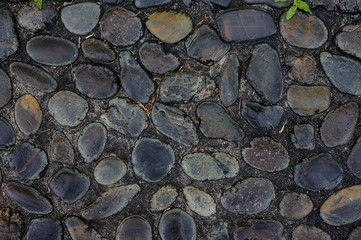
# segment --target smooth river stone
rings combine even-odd
[[[357,240],[361,239],[361,227],[358,227],[354,229],[348,237],[348,239],[346,240]]]
[[[245,148],[242,150],[242,154],[244,161],[253,167],[263,171],[272,172],[284,170],[288,167],[290,161],[289,156],[287,150],[283,147],[281,143],[276,142],[270,138],[266,137],[261,138],[256,138],[251,141],[251,147]]]
[[[360,136],[357,140],[356,144],[353,147],[349,156],[348,157],[347,164],[350,171],[357,177],[361,179],[361,160],[360,162],[361,156],[361,138]]]
[[[101,10],[100,6],[98,4],[89,2],[82,2],[84,3],[73,4],[65,6],[61,11],[61,19],[66,29],[72,33],[79,35],[85,35],[92,31],[95,27],[99,21]]]
[[[322,20],[317,17],[313,15],[308,14],[301,11],[297,11],[290,20],[286,20],[286,12],[281,16],[280,25],[280,32],[284,40],[289,44],[297,47],[309,49],[316,49],[320,47],[327,41],[328,37],[328,32],[326,27]]]
[[[84,40],[81,45],[81,48],[83,52],[85,57],[95,62],[105,63],[109,63],[114,61],[116,58],[116,52],[105,42],[101,40],[94,38],[91,38]]]
[[[287,94],[287,100],[288,104],[295,113],[301,116],[309,116],[317,114],[322,112],[326,110],[330,105],[330,92],[328,88],[324,86],[309,86],[311,87],[293,85],[288,88]]]
[[[155,193],[153,195],[150,202],[151,204],[151,211],[154,212],[162,211],[170,207],[171,204],[175,201],[178,196],[177,190],[173,186],[169,185],[161,188]]]
[[[0,150],[3,150],[10,147],[15,144],[15,134],[13,129],[10,123],[4,118],[0,116]]]
[[[294,175],[294,179],[297,185],[307,190],[315,191],[324,190],[329,190],[334,188],[341,182],[343,173],[342,169],[339,165],[332,157],[329,153],[322,153],[308,159],[304,159],[300,164],[296,165]]]
[[[148,182],[157,182],[163,179],[169,172],[173,165],[175,161],[175,157],[174,152],[170,145],[168,145],[156,139],[142,138],[136,142],[134,148],[132,152],[132,161],[134,172],[137,176]]]
[[[72,68],[71,73],[76,87],[80,93],[90,98],[98,99],[102,99],[109,98],[115,95],[119,90],[120,86],[120,82],[117,76],[114,72],[107,68],[102,66],[98,66],[91,64],[81,64]]]
[[[232,9],[222,13],[217,16],[216,20],[218,28],[223,39],[228,42],[233,41],[241,42],[247,40],[253,40],[261,38],[267,37],[276,33],[275,25],[271,15],[265,12],[257,10],[251,9],[246,9],[236,10]]]
[[[87,114],[89,107],[87,101],[75,93],[68,91],[62,91],[58,92],[50,98],[48,105],[50,115],[52,115],[59,124],[71,127],[77,126],[83,121]]]
[[[17,145],[13,151],[5,157],[9,163],[10,167],[12,167],[20,178],[29,180],[40,179],[40,174],[45,168],[48,164],[46,153],[42,149],[34,147],[32,144],[26,142],[19,145]]]
[[[161,45],[155,43],[145,42],[141,47],[139,50],[139,56],[142,63],[146,69],[152,72],[160,74],[164,74],[167,72],[175,70],[180,64],[180,63],[177,57],[170,53],[165,53]]]
[[[167,11],[155,12],[149,16],[148,20],[146,21],[146,25],[149,31],[155,36],[162,41],[166,43],[175,43],[183,39],[191,32],[193,27],[192,25],[192,21],[190,17],[184,13],[172,11],[171,9]]]
[[[166,103],[173,102],[179,103],[182,102],[186,103],[192,101],[199,101],[210,96],[212,92],[216,87],[214,81],[207,76],[195,74],[180,73],[174,73],[166,76],[161,82],[159,92],[159,97],[161,101]]]
[[[26,240],[62,240],[63,230],[61,224],[57,221],[55,221],[51,219],[44,218],[42,219],[33,219],[30,223],[29,228],[26,235]]]
[[[21,62],[12,62],[9,67],[10,72],[16,81],[22,82],[24,84],[42,92],[49,93],[53,92],[57,87],[57,82],[50,74],[38,67],[28,64]]]
[[[291,140],[295,148],[302,149],[312,150],[316,147],[315,146],[314,129],[312,125],[308,124],[302,124],[298,125],[294,125],[294,133],[291,133]]]
[[[359,109],[357,103],[351,102],[340,107],[334,111],[328,113],[324,119],[320,129],[321,138],[324,143],[327,147],[333,147],[345,144],[349,142],[352,137],[354,133],[359,113]]]
[[[244,133],[242,129],[226,112],[221,106],[213,102],[205,102],[197,107],[197,115],[200,120],[200,125],[199,127],[201,131],[206,137],[213,138],[221,138],[228,141],[237,142],[241,141],[244,137]]]
[[[176,239],[179,240],[196,240],[197,234],[197,228],[194,220],[189,214],[178,208],[176,208],[165,212],[161,217],[159,225],[159,232],[162,240]]]
[[[5,61],[9,56],[14,54],[17,50],[19,45],[19,43],[16,31],[16,25],[14,21],[13,16],[11,12],[4,8],[0,8],[0,22],[2,23],[0,26],[0,32],[2,33],[0,36],[0,61]]]
[[[117,229],[116,236],[116,240],[152,240],[152,231],[151,226],[147,220],[140,216],[134,215],[135,216],[130,216],[124,219],[119,225]]]
[[[90,163],[98,159],[103,152],[104,149],[107,141],[107,131],[104,125],[100,123],[96,122],[95,123],[91,123],[86,126],[83,130],[81,136],[79,137],[78,144],[78,149],[81,155],[84,159],[86,163]]]
[[[58,162],[66,164],[73,164],[74,160],[74,149],[68,138],[67,138],[65,134],[59,131],[55,131],[53,135],[50,143],[49,152],[48,150],[50,160],[53,162]]]
[[[33,133],[35,133],[39,130],[43,117],[38,101],[30,94],[26,94],[24,95],[18,99],[15,105],[15,119],[17,124],[19,128],[24,134],[29,135]]]
[[[190,35],[185,43],[187,52],[189,56],[198,60],[205,64],[211,64],[219,60],[228,52],[230,48],[230,44],[221,41],[217,33],[207,25],[203,25],[196,29],[191,36]]]
[[[344,52],[354,56],[360,59],[361,59],[361,23],[357,24],[344,26],[341,30],[336,36],[335,41],[336,45]],[[361,5],[361,0],[360,2],[360,7]]]
[[[237,99],[238,97],[239,85],[241,72],[240,64],[238,58],[235,54],[230,54],[226,59],[223,65],[222,66],[219,76],[218,75],[219,91],[220,99],[223,104],[223,105],[228,106],[232,105]]]
[[[320,55],[320,61],[323,68],[328,78],[331,82],[340,92],[360,96],[361,94],[361,64],[351,59],[342,56],[336,55],[326,52],[322,52]]]
[[[134,2],[136,7],[139,8],[145,8],[157,6],[164,5],[171,2],[173,0],[135,0]]]
[[[52,213],[53,207],[51,203],[45,196],[41,195],[39,191],[32,187],[20,183],[14,182],[8,182],[6,186],[6,192],[9,197],[13,202],[26,211],[33,214],[40,214],[42,215]]]
[[[0,99],[0,108],[4,107],[10,100],[12,97],[12,88],[11,81],[6,72],[4,71],[0,68],[0,96],[2,96]]]
[[[133,198],[140,190],[140,188],[137,184],[129,185],[114,187],[105,192],[99,197],[90,205],[83,210],[81,214],[85,219],[90,220],[100,219],[108,217],[113,215],[123,210]]]
[[[221,203],[223,207],[227,210],[232,213],[239,214],[255,214],[260,213],[267,209],[275,197],[275,190],[273,185],[271,181],[265,178],[247,178],[241,182],[237,182],[230,188],[224,192],[221,198]]]
[[[40,35],[32,38],[27,42],[26,47],[26,51],[29,56],[35,61],[39,63],[51,66],[62,66],[67,65],[73,63],[77,59],[78,55],[78,49],[76,45],[72,42],[65,39],[52,36],[44,35]]]
[[[20,214],[16,212],[14,212],[9,208],[0,208],[0,239],[5,240],[21,240],[23,234],[24,222]]]
[[[293,3],[293,0],[287,0],[280,2],[282,1],[268,0],[244,0],[245,3],[250,4],[266,4],[272,7],[279,8],[283,8],[289,6]]]
[[[101,115],[101,119],[108,127],[112,128],[121,133],[129,137],[136,138],[142,133],[142,131],[148,127],[148,119],[146,114],[142,108],[136,104],[130,103],[127,99],[123,98],[113,98],[109,103],[109,109],[105,113]]]
[[[202,181],[207,180],[217,180],[227,178],[232,178],[238,175],[239,170],[239,166],[238,162],[236,158],[226,153],[217,152],[211,155],[204,153],[199,153],[189,154],[184,157],[181,164],[183,169],[188,176],[196,180]]]
[[[314,226],[311,226],[302,224],[295,228],[292,233],[292,240],[331,240],[331,237],[327,233],[320,229]]]
[[[136,15],[135,13],[126,9],[118,7],[114,7],[116,8],[111,8],[105,12],[99,24],[100,28],[101,37],[107,40],[111,43],[117,46],[122,46],[122,47],[131,45],[138,41],[143,35],[143,29],[141,21]]]
[[[196,188],[191,186],[186,186],[183,190],[187,203],[187,204],[191,210],[204,217],[208,217],[216,213],[216,205],[212,196],[207,193]]]
[[[68,204],[72,204],[85,196],[90,186],[90,178],[84,174],[81,173],[74,169],[67,168],[63,168],[58,171],[52,179],[50,183],[50,187],[52,191],[66,203]]]
[[[264,100],[269,103],[277,103],[281,98],[284,84],[283,81],[282,68],[281,70],[280,60],[277,51],[275,50],[267,44],[260,44],[255,47],[252,56],[246,75],[248,81],[261,97]],[[262,69],[262,71],[259,70]]]
[[[155,128],[163,134],[167,136],[177,142],[189,147],[197,145],[199,140],[197,134],[196,129],[190,117],[186,116],[186,114],[182,111],[177,108],[165,105],[159,103],[155,103],[152,110],[151,115],[152,120]]]
[[[286,66],[291,68],[289,72],[288,73],[288,77],[302,84],[312,84],[316,80],[318,72],[317,63],[316,58],[315,60],[312,56],[306,55],[301,57],[297,57],[290,55],[288,55],[286,61]]]
[[[243,226],[236,229],[233,234],[234,240],[241,240],[256,239],[254,240],[262,239],[267,240],[265,239],[274,240],[286,240],[283,236],[283,232],[284,228],[282,224],[278,221],[270,220],[247,220],[248,226]]]
[[[282,216],[288,219],[294,220],[298,220],[303,218],[307,216],[312,210],[313,208],[313,204],[311,200],[308,195],[302,193],[290,192],[292,193],[287,193],[282,199],[279,205],[279,211],[281,215]]]
[[[65,221],[65,225],[70,234],[71,238],[74,240],[106,240],[108,239],[104,238],[96,231],[84,222],[77,217],[72,216],[72,217],[67,218]]]
[[[152,80],[148,75],[141,67],[129,51],[123,51],[119,53],[119,62],[121,70],[121,83],[123,88],[128,95],[131,99],[143,103],[147,103],[155,90],[154,82]]]
[[[120,159],[116,157],[109,157],[102,159],[97,165],[94,170],[94,177],[97,182],[104,185],[109,185],[114,184],[120,180],[126,173],[127,171],[127,167],[124,162]]]

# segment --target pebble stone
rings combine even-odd
[[[47,157],[45,151],[40,148],[36,148],[31,144],[26,142],[16,146],[15,147],[12,152],[6,156],[6,160],[8,161],[10,166],[14,169],[18,177],[25,179],[32,180],[40,178],[40,173],[44,170],[48,163]]]
[[[348,157],[347,164],[348,167],[351,172],[357,177],[361,179],[361,162],[359,161],[361,154],[361,138],[359,137],[356,142],[351,151]]]
[[[241,141],[244,137],[244,133],[242,129],[226,112],[221,106],[213,102],[205,102],[198,106],[196,111],[197,115],[200,120],[200,125],[199,127],[201,131],[206,137],[213,138],[221,138],[227,141],[237,142]]]
[[[305,194],[301,193],[292,192],[284,195],[279,205],[279,211],[282,216],[288,219],[294,220],[298,220],[303,218],[307,216],[312,210],[313,208],[313,204],[309,196]]]
[[[4,71],[0,68],[0,95],[2,96],[0,99],[0,108],[4,107],[10,100],[12,97],[12,88],[11,81],[6,72]]]
[[[61,38],[48,35],[39,35],[32,38],[27,42],[26,47],[26,51],[29,56],[35,61],[41,64],[52,66],[62,66],[66,65],[71,64],[77,59],[78,55],[78,49],[76,45],[72,42],[68,40]]]
[[[15,119],[17,124],[19,128],[24,134],[29,135],[35,133],[39,130],[43,117],[43,115],[39,104],[37,100],[30,94],[26,94],[22,96],[16,101],[15,108]]]
[[[185,240],[196,240],[197,234],[197,228],[194,220],[189,214],[178,208],[176,208],[165,212],[161,217],[159,225],[159,230],[160,236],[162,240],[174,239]]]
[[[205,192],[201,190],[191,186],[188,186],[182,189],[185,196],[187,203],[187,204],[191,210],[204,217],[208,217],[216,213],[216,205],[212,196]]]
[[[331,240],[331,237],[324,231],[314,226],[311,226],[303,224],[295,228],[292,233],[292,240]]]
[[[153,195],[150,201],[151,205],[151,211],[156,212],[162,211],[170,207],[173,202],[175,202],[175,201],[178,196],[177,189],[170,185],[168,185],[161,188],[155,193]]]
[[[87,114],[89,107],[87,101],[75,93],[70,91],[60,91],[53,95],[50,99],[48,103],[49,112],[55,119],[58,123],[65,126],[74,127],[79,125],[83,121]]]
[[[210,235],[209,240],[229,240],[228,225],[228,223],[224,222],[219,222],[211,232]]]
[[[99,39],[94,38],[90,38],[85,40],[81,43],[81,48],[83,52],[85,57],[95,62],[105,63],[109,63],[113,62],[116,58],[116,53],[113,48],[112,48],[105,42]]]
[[[14,212],[9,208],[0,208],[0,239],[7,240],[18,240],[22,239],[22,235],[24,222],[20,214],[16,212]]]
[[[297,57],[292,55],[289,55],[286,59],[286,66],[290,67],[290,69],[287,76],[291,78],[293,80],[298,82],[302,84],[312,84],[317,78],[318,69],[317,66],[317,61],[312,56],[306,55],[301,57]]]
[[[3,150],[10,147],[15,144],[15,134],[13,129],[10,123],[4,118],[0,116],[0,150]]]
[[[300,164],[296,165],[294,175],[294,180],[298,186],[311,191],[328,190],[335,188],[342,180],[343,170],[339,165],[332,157],[329,153],[322,153],[315,156],[310,157],[309,159],[305,158]]]
[[[346,240],[356,240],[361,239],[361,227],[358,227],[354,229],[348,237],[348,239]]]
[[[57,131],[53,134],[50,144],[49,151],[48,150],[50,160],[53,162],[60,162],[66,164],[73,164],[75,156],[74,149],[72,145],[67,137],[63,132]]]
[[[35,214],[39,214],[43,215],[51,213],[53,211],[53,207],[50,201],[37,190],[34,188],[27,185],[15,182],[8,182],[6,186],[5,190],[10,199],[16,204],[23,209],[29,213]]]
[[[26,235],[26,240],[35,240],[33,239],[40,240],[60,240],[62,239],[63,231],[61,224],[57,221],[55,221],[51,219],[43,218],[45,219],[33,219],[30,223],[30,225]]]
[[[338,47],[343,51],[348,54],[352,55],[360,59],[361,59],[361,25],[359,22],[358,24],[348,25],[342,27],[341,31],[336,35],[335,42]]]
[[[142,138],[136,142],[134,148],[132,152],[132,161],[134,173],[139,177],[148,182],[157,182],[163,179],[169,172],[173,165],[175,161],[175,157],[174,152],[171,146],[160,141],[156,139]]]
[[[2,33],[0,36],[0,61],[4,61],[10,56],[14,54],[15,54],[18,49],[19,45],[19,43],[15,28],[16,26],[13,17],[12,13],[8,10],[4,8],[0,8],[0,22],[2,23],[0,26],[0,32]]]
[[[109,185],[114,184],[120,180],[126,173],[127,171],[127,167],[124,162],[120,159],[116,157],[106,157],[101,160],[97,165],[94,170],[94,177],[97,182],[104,185]]]
[[[234,240],[261,239],[286,240],[283,236],[283,232],[284,228],[282,224],[278,221],[270,220],[247,220],[248,226],[243,226],[236,229],[233,234]]]
[[[71,238],[74,240],[106,240],[108,239],[104,238],[96,231],[80,219],[77,217],[71,216],[73,217],[68,217],[65,221],[65,225],[70,234]]]
[[[95,123],[91,123],[86,126],[84,128],[78,141],[78,149],[81,155],[84,159],[86,163],[90,163],[98,159],[101,155],[102,154],[106,144],[108,138],[107,135],[107,131],[103,124],[96,122]]]
[[[173,0],[135,0],[135,6],[138,8],[145,8],[159,6],[167,4],[171,2]]]
[[[67,168],[63,168],[57,172],[52,179],[50,183],[50,187],[52,191],[66,203],[68,204],[72,204],[84,197],[88,190],[90,186],[90,178],[84,174],[77,171],[78,170]]]
[[[104,14],[102,18],[99,23],[101,36],[108,41],[114,45],[123,47],[131,45],[138,41],[143,35],[143,29],[142,24],[140,20],[135,13],[124,8],[116,7],[108,9]]]
[[[308,124],[300,124],[294,126],[294,133],[291,133],[291,140],[294,146],[299,149],[313,150],[315,147],[314,129],[312,125]]]
[[[116,240],[136,240],[134,239],[151,240],[152,238],[152,231],[151,226],[147,220],[140,216],[134,215],[135,216],[130,216],[124,219],[119,225],[117,229],[116,236]]]
[[[282,2],[281,1],[267,0],[244,0],[245,3],[250,4],[266,4],[272,7],[279,8],[283,8],[289,6],[293,3],[293,0],[286,0]]]
[[[237,100],[238,96],[240,77],[241,73],[240,64],[238,58],[235,54],[232,54],[228,55],[225,61],[222,66],[220,73],[217,79],[219,84],[219,94],[221,102],[226,106],[230,106]]]
[[[250,215],[260,213],[267,209],[275,198],[275,192],[274,187],[271,181],[265,178],[247,178],[247,179],[237,182],[230,188],[224,192],[221,198],[221,203],[224,208],[230,212],[236,214],[245,214]]]

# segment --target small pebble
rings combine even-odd
[[[4,118],[0,116],[0,150],[3,150],[10,147],[15,144],[15,134],[13,129],[9,122]]]
[[[42,218],[44,219],[33,219],[30,223],[30,225],[26,235],[26,240],[60,240],[62,239],[63,231],[61,224],[57,221],[50,219]]]
[[[302,224],[295,228],[292,233],[292,240],[331,240],[331,237],[327,233],[320,229],[314,226],[311,226]]]
[[[187,204],[191,210],[195,212],[204,217],[208,217],[216,213],[216,205],[212,196],[207,193],[196,188],[191,186],[186,186],[183,190],[187,203]]]
[[[43,116],[40,106],[37,100],[30,94],[25,94],[18,99],[15,105],[15,119],[17,124],[19,128],[25,135],[29,135],[37,132],[39,129],[42,122]]]
[[[60,162],[66,164],[73,164],[74,160],[74,149],[68,138],[67,138],[65,134],[59,131],[55,131],[53,135],[50,144],[49,151],[48,151],[50,159],[53,162]]]
[[[108,44],[101,40],[94,38],[91,38],[84,40],[81,45],[81,48],[83,52],[85,57],[95,62],[105,63],[109,63],[113,62],[116,58],[116,53],[113,48],[111,48]]]
[[[97,182],[104,185],[109,185],[114,184],[120,180],[126,173],[127,171],[127,167],[123,161],[116,157],[107,157],[103,159],[97,164],[97,165],[94,170],[94,177]]]
[[[84,159],[86,163],[90,163],[98,159],[103,152],[105,145],[107,141],[107,131],[103,124],[96,122],[95,123],[91,123],[86,126],[84,128],[78,141],[78,149],[81,155]]]
[[[197,228],[194,220],[189,214],[178,208],[176,208],[165,212],[161,217],[159,225],[159,230],[160,236],[162,240],[176,239],[183,240],[196,240],[197,234]]]
[[[116,240],[137,240],[135,239],[144,240],[152,240],[152,230],[150,225],[148,221],[142,217],[141,216],[133,215],[135,216],[130,216],[124,219],[119,225],[117,229],[116,236]]]
[[[151,211],[156,212],[162,211],[170,207],[173,202],[175,201],[178,196],[177,190],[173,187],[174,186],[169,185],[161,188],[155,193],[153,195],[150,202],[151,204]]]
[[[24,224],[24,223],[23,219],[19,213],[15,212],[14,212],[9,208],[0,208],[0,239],[5,240],[18,240],[22,239]]]
[[[291,133],[291,140],[294,146],[299,149],[313,150],[315,147],[314,129],[312,125],[308,124],[301,124],[299,125],[295,125],[294,128],[294,133]]]
[[[4,61],[10,56],[14,54],[15,54],[18,49],[19,45],[18,37],[16,31],[16,24],[15,24],[13,16],[11,12],[5,8],[0,8],[0,22],[2,23],[0,26],[0,32],[2,33],[0,36],[0,61]]]
[[[106,240],[108,239],[102,237],[101,235],[88,225],[77,217],[71,216],[73,217],[69,217],[65,220],[65,224],[69,232],[72,239],[75,240]]]
[[[313,208],[313,204],[311,200],[308,195],[301,193],[292,192],[284,195],[279,205],[279,211],[282,216],[288,219],[294,220],[298,220],[303,218],[307,216],[312,210]]]
[[[246,240],[250,239],[255,240],[262,239],[267,240],[265,239],[274,240],[284,240],[283,233],[284,228],[282,224],[278,221],[270,220],[247,220],[248,226],[243,226],[236,229],[233,234],[234,240]]]
[[[361,161],[360,163],[361,155],[361,138],[360,136],[357,140],[357,141],[353,147],[348,157],[347,164],[350,171],[357,177],[361,179]]]
[[[218,77],[219,88],[219,92],[220,98],[223,104],[223,105],[228,106],[232,105],[236,100],[238,97],[239,86],[241,71],[240,64],[238,58],[235,54],[230,54],[226,59],[223,65],[222,66],[220,73]]]
[[[2,96],[0,99],[0,108],[4,107],[10,100],[12,97],[12,88],[11,81],[6,72],[4,71],[0,68],[0,95]]]

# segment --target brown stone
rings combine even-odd
[[[299,82],[303,84],[312,84],[315,80],[317,76],[317,63],[315,59],[311,56],[307,55],[302,57],[288,56],[287,60],[287,66],[291,67],[290,71],[289,71],[288,75],[291,79]]]
[[[22,132],[27,135],[37,132],[39,128],[42,121],[42,112],[40,108],[39,104],[35,98],[30,94],[25,94],[27,95],[24,95],[18,99],[15,105],[15,119],[17,124]]]

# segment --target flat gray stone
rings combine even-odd
[[[307,225],[303,224],[301,224],[293,230],[292,235],[292,240],[331,240],[331,236],[321,229],[314,226]]]
[[[81,155],[84,159],[86,163],[90,163],[96,160],[100,157],[103,152],[105,145],[107,141],[107,131],[103,124],[96,122],[95,123],[91,123],[84,127],[84,128],[78,140],[78,149]]]
[[[154,193],[150,201],[151,205],[151,211],[156,212],[162,211],[170,207],[173,202],[175,201],[178,196],[177,189],[170,185],[160,188],[156,193]]]
[[[286,0],[282,2],[280,0],[279,2],[272,0],[244,0],[245,3],[250,4],[266,4],[272,7],[277,8],[282,8],[290,6],[293,2],[293,0]]]
[[[295,125],[294,128],[294,133],[291,133],[291,140],[294,146],[299,149],[313,150],[315,147],[314,129],[312,125],[308,124],[301,124],[299,125]]]
[[[74,240],[106,240],[108,239],[104,238],[96,231],[84,222],[77,217],[73,216],[72,217],[68,217],[65,221],[65,225],[70,234],[71,238]]]
[[[152,231],[150,223],[147,220],[140,216],[134,215],[135,216],[130,216],[124,219],[119,225],[116,232],[116,240],[128,240],[137,239],[148,240],[152,240]]]
[[[347,164],[348,167],[351,172],[357,177],[361,179],[361,164],[360,160],[361,156],[361,138],[359,137],[356,142],[351,151],[348,157]]]
[[[0,239],[5,240],[21,240],[23,235],[24,225],[24,221],[20,214],[18,212],[14,212],[9,208],[0,208]]]
[[[62,239],[63,231],[61,224],[57,221],[55,221],[51,219],[44,218],[42,219],[33,219],[30,223],[29,228],[26,235],[26,240],[35,240],[33,239],[40,240],[60,240]]]
[[[55,131],[53,135],[50,144],[48,154],[49,152],[49,157],[52,162],[60,162],[66,164],[73,164],[74,160],[74,148],[65,134],[59,131]]]
[[[173,0],[135,0],[135,6],[138,8],[145,8],[159,6],[167,4],[171,2]]]
[[[15,104],[15,120],[19,128],[25,135],[29,135],[37,132],[39,129],[43,119],[43,115],[38,102],[31,94],[25,94],[18,99]]]
[[[223,105],[228,106],[232,105],[237,99],[238,98],[239,86],[241,71],[240,64],[238,58],[235,54],[230,54],[226,59],[223,65],[222,66],[219,76],[217,77],[219,85],[219,93],[221,101],[222,101]]]
[[[94,170],[94,177],[97,182],[104,185],[109,185],[114,184],[120,180],[126,173],[127,171],[127,167],[124,162],[120,159],[116,157],[106,157],[101,160],[97,165]]]
[[[15,144],[15,134],[13,128],[8,121],[4,118],[0,116],[0,150],[3,150],[10,147]]]
[[[281,215],[282,216],[288,219],[294,220],[298,220],[303,218],[307,216],[313,209],[313,204],[309,196],[305,194],[301,193],[292,192],[284,195],[279,205],[279,211]]]
[[[19,44],[19,43],[16,31],[16,25],[14,21],[12,13],[8,10],[4,8],[0,8],[0,22],[2,23],[0,26],[0,32],[2,33],[0,36],[0,61],[5,61],[9,56],[13,55],[17,51]]]
[[[360,59],[361,59],[361,24],[359,23],[360,24],[347,25],[342,28],[340,32],[336,35],[335,42],[338,47],[344,52],[348,54],[352,55]],[[361,7],[361,2],[360,5]]]
[[[185,196],[187,203],[187,204],[191,210],[204,217],[208,217],[216,213],[216,205],[212,196],[205,192],[201,190],[191,186],[188,186],[182,189]]]
[[[197,230],[195,222],[193,218],[189,214],[178,208],[176,208],[165,212],[161,217],[159,225],[159,230],[160,236],[162,240],[174,239],[185,240],[196,240],[197,234]]]
[[[109,63],[114,61],[116,58],[116,53],[113,48],[111,48],[108,44],[103,41],[99,39],[94,38],[91,38],[84,40],[81,45],[81,48],[83,52],[85,57],[95,62],[105,63]]]
[[[234,240],[261,239],[284,240],[286,239],[283,235],[284,226],[278,221],[270,220],[247,220],[248,226],[242,226],[236,229],[233,234]]]
[[[11,81],[7,73],[0,68],[0,95],[2,96],[0,99],[0,108],[4,107],[10,100],[12,97],[12,88]]]

